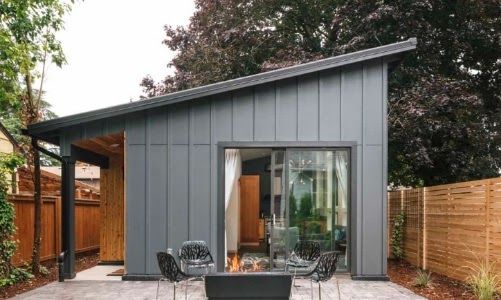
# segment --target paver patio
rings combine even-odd
[[[155,299],[157,283],[150,281],[84,281],[74,280],[61,283],[55,282],[18,296],[14,299],[117,299]],[[322,299],[424,299],[409,290],[391,282],[371,281],[353,281],[346,275],[339,275],[322,285]],[[297,280],[296,283],[301,287],[293,287],[292,296],[292,300],[305,299],[310,299],[310,283],[306,280]],[[203,282],[192,282],[188,290],[188,300],[204,299]],[[161,282],[159,299],[172,299],[172,284],[165,282]],[[180,285],[177,290],[177,298],[184,299],[184,285]],[[314,299],[318,299],[318,285],[314,284]]]

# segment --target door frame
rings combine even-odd
[[[216,268],[218,272],[224,272],[226,259],[225,246],[225,201],[224,197],[225,193],[225,149],[232,149],[259,148],[284,149],[290,149],[288,148],[315,150],[323,149],[328,150],[343,149],[348,150],[350,166],[348,173],[350,183],[349,194],[350,204],[348,208],[348,224],[347,241],[349,248],[349,259],[347,262],[347,272],[351,272],[356,266],[356,243],[351,242],[357,240],[357,190],[357,143],[350,141],[276,141],[266,142],[244,141],[226,141],[217,143],[217,179],[216,183],[217,205],[217,218],[216,239],[217,243],[216,264]]]

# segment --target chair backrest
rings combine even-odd
[[[338,260],[339,252],[335,251],[330,251],[332,252],[326,252],[321,255],[318,261],[318,263],[314,271],[312,271],[318,275],[318,280],[321,281],[325,281],[331,279],[334,274],[336,270],[336,265]]]
[[[162,276],[164,276],[167,280],[171,282],[175,282],[180,281],[184,274],[181,271],[177,264],[175,259],[170,253],[162,252],[158,252],[157,255],[158,266],[159,266]]]
[[[320,244],[319,242],[311,241],[303,240],[305,241],[300,241],[296,244],[294,248],[294,252],[299,258],[304,260],[313,261],[317,260],[320,256],[321,251],[320,248]]]
[[[208,256],[212,261],[212,257],[211,255],[208,247],[205,241],[185,241],[182,245],[179,255],[180,259],[188,260],[207,259]]]

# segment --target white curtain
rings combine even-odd
[[[338,206],[344,210],[342,210],[343,216],[339,216],[341,217],[340,223],[345,226],[347,221],[347,217],[348,216],[344,215],[346,211],[344,209],[347,208],[347,192],[348,184],[347,179],[348,181],[347,152],[345,151],[336,151],[335,159],[336,169],[335,167],[336,172],[336,176],[338,181]]]
[[[227,209],[229,204],[232,193],[234,188],[238,188],[238,180],[241,174],[241,160],[240,153],[238,149],[227,149],[225,152],[225,210]]]
[[[238,233],[239,211],[238,212],[239,204],[239,186],[238,182],[241,175],[241,157],[238,149],[229,149],[225,151],[225,212],[227,212],[226,216],[225,237],[225,252],[227,255],[228,245],[228,232],[230,231],[232,243],[236,243]],[[230,206],[232,207],[231,211],[227,211]]]

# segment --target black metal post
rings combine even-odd
[[[74,278],[76,274],[75,271],[75,189],[74,185],[75,175],[75,161],[72,157],[64,156],[62,158],[62,179],[61,186],[62,208],[61,216],[62,220],[62,251],[65,253],[63,266],[64,270],[64,278],[69,279]]]
[[[64,274],[64,262],[65,252],[61,252],[59,256],[58,257],[58,262],[57,260],[58,266],[58,281],[60,282],[64,282],[65,277]]]

